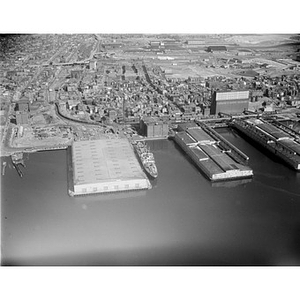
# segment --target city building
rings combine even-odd
[[[82,70],[71,70],[71,78],[80,79],[80,78],[82,75]]]
[[[259,76],[259,73],[251,69],[243,71],[242,71],[238,73],[240,76],[252,78]]]
[[[149,42],[150,46],[158,46],[156,47],[160,46],[161,42],[159,41],[151,41]]]
[[[6,110],[0,110],[0,124],[1,126],[5,125],[7,119],[6,114]]]
[[[201,111],[204,117],[208,117],[210,114],[210,107],[204,104],[201,104]]]
[[[27,112],[29,111],[29,103],[30,103],[28,98],[22,97],[24,98],[22,98],[18,101],[17,108],[18,111]]]
[[[55,101],[56,99],[56,91],[54,90],[49,90],[49,101]]]
[[[16,124],[18,125],[29,124],[29,119],[28,112],[24,112],[18,111],[16,113]]]
[[[112,49],[119,48],[123,46],[123,43],[105,43],[107,44],[102,44],[102,46],[106,49]]]
[[[109,109],[108,115],[110,119],[111,121],[112,119],[112,121],[116,119],[117,115],[117,114],[116,110],[112,109],[110,111]]]
[[[189,76],[187,80],[188,82],[193,83],[202,83],[204,81],[203,77],[199,76],[192,76],[194,77]]]
[[[166,137],[168,134],[169,127],[168,129],[168,124],[162,121],[155,117],[144,117],[144,118],[140,120],[140,130],[143,135],[147,137]]]
[[[248,110],[249,104],[249,91],[217,91],[213,93],[210,112],[213,115],[217,114],[220,112],[232,114],[233,113],[241,113],[246,110]]]
[[[188,45],[197,45],[195,46],[200,45],[204,45],[205,43],[205,41],[201,40],[187,40],[186,43]]]
[[[66,104],[66,108],[70,110],[74,107],[78,107],[77,106],[80,102],[80,100],[68,100]]]
[[[97,61],[95,60],[91,60],[89,63],[89,69],[94,70],[98,69],[97,68]]]
[[[244,49],[242,49],[238,51],[237,54],[239,56],[245,56],[252,55],[252,51],[250,50]]]
[[[227,51],[227,47],[225,46],[209,46],[207,49],[208,52],[225,52]]]
[[[290,103],[291,103],[291,105],[296,107],[300,106],[300,98],[294,98],[291,100],[287,102]]]

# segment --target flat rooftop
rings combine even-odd
[[[207,133],[203,129],[199,127],[199,128],[188,129],[187,131],[177,133],[175,136],[175,140],[189,155],[192,159],[203,172],[207,175],[210,180],[224,180],[244,178],[249,177],[253,175],[253,171],[247,166],[241,164],[236,161],[225,152],[220,147],[216,141]],[[191,143],[189,136],[191,136],[200,143],[196,146]],[[213,141],[216,143],[211,143]]]
[[[201,142],[215,142],[215,140],[208,134],[199,127],[200,128],[191,128],[187,130],[187,133],[195,139],[196,141]]]
[[[127,139],[106,139],[102,140],[77,141],[72,144],[72,156],[73,178],[74,188],[75,194],[110,192],[115,191],[149,188],[150,183],[146,175],[143,171],[136,157],[132,147]]]

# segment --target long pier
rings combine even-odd
[[[135,155],[131,145],[128,139],[122,138],[123,139],[94,140],[73,142],[71,149],[71,157],[72,163],[68,169],[73,172],[68,178],[72,181],[69,185],[69,193],[71,196],[91,194],[125,191],[150,189],[152,186],[148,178],[142,169]]]
[[[245,165],[249,158],[239,150],[224,139],[220,139],[220,136],[212,129],[205,125],[200,126],[202,127],[196,126],[188,128],[184,131],[181,131],[175,134],[175,141],[189,156],[199,168],[211,181],[230,180],[249,178],[253,176],[253,170],[249,167]]]
[[[204,123],[200,123],[201,128],[215,139],[219,141],[219,144],[224,151],[225,152],[235,160],[242,164],[248,164],[249,158],[249,157],[236,147],[224,138],[212,128],[208,126]]]
[[[270,123],[283,131],[287,133],[294,138],[299,141],[300,141],[300,134],[296,131],[281,123],[276,120],[275,120]]]
[[[235,119],[233,122],[233,127],[240,131],[250,138],[255,141],[269,151],[282,160],[295,170],[300,171],[300,140],[296,138],[295,139],[295,135],[287,132],[286,128],[284,128],[277,123],[273,124],[261,119],[252,118],[247,120]]]

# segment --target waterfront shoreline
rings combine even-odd
[[[296,237],[298,214],[300,202],[295,200],[300,177],[290,169],[273,161],[239,136],[226,129],[222,135],[237,147],[253,158],[249,162],[255,173],[256,179],[229,181],[211,182],[203,176],[195,166],[186,159],[186,154],[171,140],[153,141],[153,150],[160,173],[152,189],[133,192],[94,194],[77,197],[69,197],[66,183],[68,171],[66,151],[49,151],[33,153],[27,163],[26,173],[21,180],[9,162],[3,177],[2,196],[2,215],[7,217],[3,224],[3,263],[10,262],[14,265],[25,264],[65,264],[70,253],[74,254],[68,262],[75,265],[83,261],[84,265],[123,264],[174,264],[202,265],[217,262],[221,264],[272,264],[274,250],[278,255],[278,259],[284,259],[284,254],[299,250],[290,243]],[[151,255],[146,251],[152,244],[167,256],[155,255],[155,250]],[[121,250],[117,255],[109,259],[104,249],[111,251]],[[95,253],[93,259],[89,259],[80,253]],[[58,255],[62,249],[69,254],[65,257]],[[136,255],[131,256],[122,250],[126,248]],[[222,249],[230,249],[229,254],[224,256]],[[166,248],[172,250],[173,255],[168,257]],[[195,249],[193,256],[187,255],[191,249]],[[282,255],[282,242],[287,245]],[[203,255],[203,243],[208,254]],[[298,254],[293,259],[300,259]],[[285,189],[294,193],[286,193]],[[215,252],[216,247],[221,250]],[[252,244],[255,237],[256,243]],[[254,251],[255,255],[250,255]]]

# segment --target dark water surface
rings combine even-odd
[[[248,155],[255,175],[252,180],[229,182],[221,184],[211,184],[172,141],[154,141],[149,143],[156,159],[159,175],[151,190],[107,195],[96,195],[84,197],[69,197],[67,193],[67,158],[65,150],[29,154],[23,178],[19,178],[17,173],[8,162],[1,184],[2,256],[2,265],[244,265],[300,265],[300,174],[277,162],[232,131],[223,128],[222,135]]]

